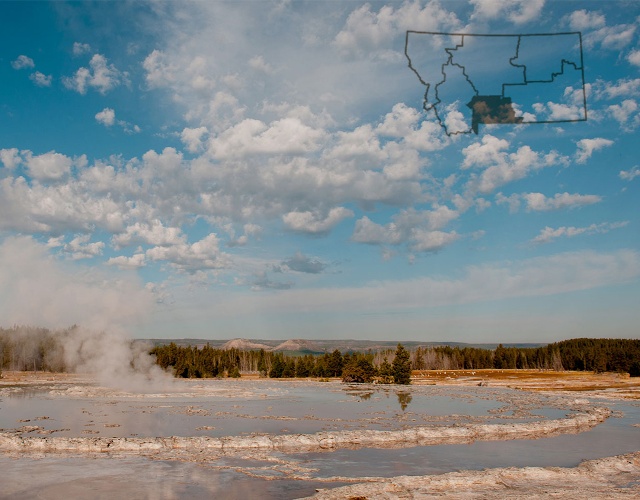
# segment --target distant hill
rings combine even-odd
[[[326,350],[322,348],[314,341],[307,340],[301,339],[291,339],[283,342],[277,346],[272,350],[277,351],[296,352],[311,353],[322,353]]]
[[[226,342],[220,347],[223,349],[231,349],[248,350],[261,349],[270,350],[273,348],[266,344],[260,342],[256,342],[246,339],[239,339],[233,339]]]
[[[442,342],[400,341],[396,340],[382,341],[347,339],[299,339],[277,340],[253,339],[197,339],[187,338],[185,339],[146,339],[155,346],[167,345],[172,342],[181,347],[192,346],[202,347],[207,344],[217,349],[229,349],[234,348],[242,350],[254,350],[263,349],[267,351],[285,351],[289,353],[314,354],[320,354],[326,352],[331,352],[338,348],[342,353],[355,351],[364,352],[371,350],[372,352],[395,349],[398,343],[402,343],[408,350],[414,350],[420,347],[425,348],[442,346],[457,347],[461,349],[468,347],[494,350],[499,343],[482,343]],[[547,345],[547,343],[501,343],[504,347],[527,348],[535,348]]]

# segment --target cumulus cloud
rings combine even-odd
[[[110,266],[116,266],[121,269],[135,269],[146,266],[145,255],[141,253],[142,254],[135,254],[130,257],[122,256],[110,257],[106,263]]]
[[[585,8],[571,12],[566,19],[568,22],[572,30],[578,31],[582,31],[590,29],[605,27],[606,21],[605,16],[599,12],[587,11]]]
[[[572,194],[566,192],[562,193],[558,193],[553,197],[547,197],[541,193],[528,193],[516,194],[506,197],[499,192],[496,196],[496,202],[499,204],[507,204],[511,212],[515,212],[519,208],[521,200],[525,202],[528,211],[547,211],[564,209],[569,208],[576,208],[601,202],[603,198],[597,195],[590,195]]]
[[[267,63],[262,56],[256,56],[251,58],[248,63],[251,68],[257,71],[265,73],[269,73],[273,72],[272,66]]]
[[[398,8],[388,5],[381,7],[379,11],[372,10],[372,6],[368,3],[361,6],[350,13],[343,28],[335,37],[333,44],[339,51],[346,55],[361,55],[365,54],[376,55],[376,49],[388,46],[394,37],[418,26],[425,31],[450,31],[460,27],[461,23],[455,13],[448,11],[437,2],[429,2],[423,7],[419,1],[405,1]]]
[[[619,172],[619,177],[623,180],[630,181],[637,177],[640,177],[640,167],[638,166],[634,166],[633,168],[627,171],[623,171],[625,170]]]
[[[22,160],[19,154],[19,150],[16,148],[10,148],[6,149],[0,149],[0,160],[3,164],[5,168],[12,170],[13,169],[22,162]]]
[[[596,99],[604,99],[627,98],[640,96],[640,78],[624,78],[614,81],[616,82],[598,80],[591,86],[593,94]]]
[[[406,242],[412,252],[433,252],[438,251],[459,239],[459,235],[455,231],[449,232],[444,232],[440,230],[453,220],[459,217],[460,213],[445,206],[437,206],[431,210],[419,211],[412,209],[404,210],[394,216],[392,222],[382,225],[376,223],[364,216],[356,222],[351,240],[355,242],[376,245],[397,245]]]
[[[459,235],[454,231],[448,233],[440,231],[427,231],[419,229],[414,229],[411,233],[411,250],[417,252],[434,252],[439,251],[459,239]]]
[[[102,124],[107,127],[110,127],[116,124],[122,128],[126,134],[133,134],[141,132],[139,125],[134,125],[124,120],[116,120],[116,116],[115,111],[111,108],[106,107],[95,115],[95,118],[97,122]]]
[[[204,269],[221,269],[229,267],[231,263],[229,256],[221,251],[219,247],[219,240],[216,234],[212,233],[204,238],[192,244],[183,241],[177,244],[166,246],[156,246],[146,251],[145,254],[147,259],[153,261],[165,261],[169,263],[178,270],[192,273]]]
[[[38,71],[34,72],[34,73],[30,74],[29,78],[33,81],[35,85],[42,87],[47,87],[51,86],[52,80],[52,75],[46,75]]]
[[[291,230],[311,234],[320,234],[328,232],[339,223],[346,218],[353,217],[354,213],[350,210],[343,207],[334,207],[326,213],[307,211],[293,211],[283,215],[282,219],[286,227]]]
[[[627,61],[628,59],[629,63],[635,66],[640,66],[640,50],[636,49],[632,49],[627,56]]]
[[[404,237],[400,228],[393,222],[383,226],[372,221],[366,216],[363,217],[357,221],[352,235],[351,240],[355,242],[369,244],[390,244],[395,245],[401,243]]]
[[[469,0],[474,7],[471,17],[472,20],[482,20],[507,19],[517,25],[526,23],[534,20],[538,18],[545,4],[545,0]]]
[[[323,130],[315,129],[304,124],[297,118],[284,118],[273,122],[268,125],[256,119],[247,119],[228,129],[217,137],[211,139],[209,149],[210,153],[216,158],[225,159],[260,154],[300,154],[313,152],[319,149],[319,141],[326,135]]]
[[[202,150],[204,146],[203,141],[203,136],[208,133],[207,127],[199,127],[197,128],[184,128],[181,134],[181,139],[183,143],[187,148],[188,151],[192,153],[196,153]]]
[[[282,261],[278,268],[280,270],[284,269],[290,271],[311,274],[319,274],[325,271],[327,267],[327,264],[318,259],[313,258],[305,255],[298,251],[294,256]]]
[[[462,169],[475,168],[485,168],[479,175],[474,174],[468,183],[467,188],[471,193],[478,192],[486,194],[491,192],[503,185],[526,177],[533,172],[548,167],[566,163],[567,159],[553,151],[544,154],[534,151],[528,146],[521,146],[516,152],[508,153],[509,142],[504,139],[500,139],[487,134],[478,142],[474,143],[462,150],[464,158],[462,165]]]
[[[540,234],[531,240],[532,243],[541,244],[549,243],[558,238],[563,237],[567,237],[569,238],[581,235],[604,234],[614,229],[625,227],[628,223],[628,221],[621,221],[623,222],[592,224],[586,227],[564,227],[552,228],[548,226],[541,230]]]
[[[112,241],[113,245],[117,248],[141,243],[156,246],[162,246],[181,245],[185,243],[186,238],[181,229],[176,227],[165,227],[160,220],[155,219],[148,222],[137,222],[133,225],[127,226],[124,232],[113,236]]]
[[[11,63],[12,67],[17,70],[29,68],[34,68],[35,64],[33,60],[29,57],[21,54],[18,58]]]
[[[112,126],[115,122],[115,111],[110,108],[105,108],[99,112],[95,115],[95,119],[100,123],[108,127]]]
[[[143,66],[146,72],[145,77],[148,85],[151,88],[161,87],[174,82],[177,78],[176,73],[178,70],[169,60],[168,56],[162,51],[155,49],[144,59]]]
[[[91,236],[87,234],[85,235],[78,235],[67,244],[63,246],[64,251],[67,252],[72,260],[76,260],[92,258],[101,255],[105,246],[105,243],[101,241],[95,242],[90,242]]]
[[[74,55],[75,56],[79,56],[90,52],[91,51],[91,47],[90,45],[86,43],[74,42],[72,50]]]
[[[615,141],[603,138],[595,138],[591,139],[582,139],[577,142],[576,161],[582,164],[586,163],[588,159],[590,159],[593,153],[603,149],[603,148],[612,146]]]
[[[113,64],[109,64],[107,58],[99,54],[95,54],[91,59],[89,63],[90,68],[80,67],[72,77],[67,77],[63,78],[63,83],[67,89],[73,90],[83,95],[91,88],[97,90],[100,94],[105,94],[127,80],[127,75],[116,68]]]
[[[29,152],[26,156],[25,161],[31,177],[40,180],[59,180],[70,174],[71,168],[74,163],[73,159],[65,155],[52,151],[39,155],[33,155]]]
[[[611,115],[620,125],[623,130],[628,132],[636,129],[640,123],[640,114],[638,114],[638,105],[636,101],[632,99],[626,99],[619,104],[610,105],[607,110]]]

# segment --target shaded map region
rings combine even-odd
[[[467,106],[472,109],[472,130],[478,135],[478,123],[491,124],[506,124],[508,123],[515,124],[523,122],[523,117],[516,116],[510,97],[504,97],[498,95],[494,96],[474,96]]]
[[[407,31],[405,53],[411,69],[425,88],[423,106],[426,112],[433,111],[447,135],[477,133],[481,124],[512,124],[553,123],[586,121],[587,113],[581,32],[536,34],[473,34]]]

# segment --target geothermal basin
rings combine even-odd
[[[433,385],[389,386],[359,385],[301,380],[178,380],[169,387],[151,388],[144,394],[102,387],[85,377],[43,375],[3,383],[0,388],[0,464],[5,473],[1,498],[21,498],[108,497],[116,492],[131,498],[209,498],[222,495],[226,498],[300,498],[316,494],[323,498],[345,498],[358,492],[332,489],[340,486],[352,488],[400,477],[446,477],[447,473],[509,467],[553,467],[576,468],[582,461],[638,452],[640,448],[640,407],[638,398],[618,398],[610,391],[588,392],[526,391],[500,386],[438,382]],[[632,480],[629,493],[638,492]],[[419,487],[402,486],[412,491]]]

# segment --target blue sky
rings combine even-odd
[[[384,2],[264,1],[224,2],[1,2],[0,42],[0,323],[63,327],[76,323],[99,329],[124,329],[136,337],[356,338],[472,342],[545,342],[580,336],[639,338],[640,261],[638,132],[640,125],[640,2],[632,1],[473,0]],[[405,57],[406,31],[487,34],[582,33],[583,66],[544,88],[528,86],[514,95],[515,111],[527,121],[550,121],[555,123],[480,125],[478,134],[466,133],[470,120],[468,84],[453,65],[443,69],[453,38],[435,37],[407,49],[432,89],[447,76],[439,91],[438,117],[424,100],[426,89]],[[502,81],[508,44],[490,54],[467,36],[465,62],[487,89]],[[535,74],[536,44],[526,46],[529,74]],[[544,53],[539,68],[546,69],[559,59]],[[586,94],[588,120],[572,122],[583,113]],[[575,43],[566,52],[572,59],[578,52]]]

